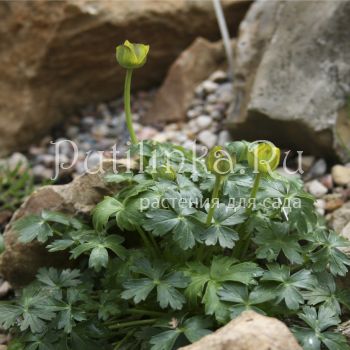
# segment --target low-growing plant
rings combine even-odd
[[[50,267],[39,270],[35,281],[23,289],[18,299],[0,304],[0,327],[11,330],[14,339],[8,349],[135,349],[172,350],[197,340],[230,321],[247,309],[281,319],[290,327],[305,350],[329,349],[334,350],[350,349],[342,335],[334,331],[343,313],[350,305],[350,291],[337,288],[336,278],[345,276],[350,260],[339,248],[349,245],[348,241],[329,230],[314,209],[314,198],[303,190],[303,183],[297,179],[284,177],[275,171],[279,162],[279,150],[268,143],[251,144],[243,141],[232,142],[223,147],[215,147],[204,160],[196,158],[192,152],[172,144],[145,141],[131,145],[131,152],[137,156],[139,166],[133,171],[106,175],[106,181],[119,184],[123,189],[106,198],[93,209],[90,222],[59,213],[43,211],[40,215],[30,215],[16,222],[14,228],[19,232],[19,240],[25,243],[37,240],[45,244],[49,252],[68,251],[76,265],[75,269],[58,270]]]

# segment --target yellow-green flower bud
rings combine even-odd
[[[273,171],[278,167],[280,160],[280,149],[276,147],[271,143],[265,142],[260,143],[253,143],[249,148],[247,154],[247,158],[248,164],[255,172],[264,173],[269,173]]]
[[[235,154],[231,155],[221,146],[216,146],[211,149],[208,155],[207,160],[207,167],[209,171],[216,175],[223,176],[228,174],[232,172],[236,164],[236,158]]]
[[[116,51],[116,58],[119,64],[124,68],[129,69],[133,69],[142,67],[146,62],[147,57],[149,50],[149,45],[131,43],[127,40],[121,45],[117,46]]]

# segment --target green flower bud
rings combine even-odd
[[[129,69],[133,69],[142,67],[146,63],[147,55],[149,51],[149,45],[130,43],[127,39],[123,45],[117,46],[116,51],[116,58],[119,64],[124,68]]]
[[[236,158],[235,154],[231,155],[221,146],[216,146],[211,149],[208,155],[207,160],[207,167],[209,171],[216,175],[223,176],[228,174],[232,172],[236,164]]]
[[[280,149],[276,147],[271,143],[265,142],[261,143],[252,144],[248,150],[247,157],[248,165],[256,172],[265,173],[269,173],[273,171],[278,167],[280,160]]]

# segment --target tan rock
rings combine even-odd
[[[349,147],[350,124],[346,107],[348,96],[344,91],[350,88],[349,82],[350,72],[350,43],[347,38],[348,28],[348,18],[350,14],[350,2],[338,1],[256,1],[241,24],[236,50],[236,79],[234,83],[235,98],[230,108],[229,122],[234,137],[253,139],[268,139],[282,147],[302,150],[307,153],[330,158],[342,157],[346,158],[345,146]]]
[[[196,86],[205,79],[221,65],[225,62],[225,52],[221,41],[212,43],[203,38],[197,38],[176,60],[171,66],[168,72],[164,82],[156,94],[153,105],[148,112],[145,118],[148,121],[177,121],[185,119],[187,110],[190,106]]]
[[[279,320],[272,318],[263,316],[252,311],[247,311],[214,333],[203,338],[194,344],[181,348],[181,350],[268,350],[302,350],[294,337],[287,327]]]
[[[116,187],[106,184],[103,179],[104,174],[101,172],[94,174],[88,174],[82,175],[73,180],[70,184],[64,185],[53,185],[40,188],[31,195],[14,215],[10,223],[6,228],[4,233],[5,251],[0,257],[0,272],[3,277],[15,287],[21,286],[31,281],[40,266],[52,266],[63,267],[70,264],[67,254],[48,253],[45,247],[37,242],[32,242],[28,244],[23,244],[18,241],[17,233],[12,228],[12,223],[16,220],[26,215],[33,214],[39,214],[44,209],[63,212],[69,214],[84,214],[89,213],[96,204],[103,199],[104,195],[111,194]],[[105,172],[113,170],[113,160],[106,160],[102,165]]]
[[[84,104],[111,99],[121,94],[123,88],[124,72],[117,64],[115,58],[115,46],[127,39],[138,42],[145,42],[151,44],[151,50],[147,65],[133,76],[133,89],[143,88],[159,84],[173,61],[198,35],[213,40],[219,40],[220,36],[218,27],[211,1],[169,0],[131,0],[125,1],[71,0],[55,1],[39,0],[37,1],[0,1],[0,34],[1,38],[0,63],[2,69],[0,85],[0,156],[15,150],[22,149],[29,143],[35,140],[61,121],[73,109]],[[225,0],[223,4],[225,12],[234,32],[250,4],[250,1],[238,0]]]
[[[330,216],[330,218],[329,223],[331,228],[338,233],[341,233],[344,228],[350,221],[350,202],[347,202],[340,208],[334,211]]]
[[[348,167],[340,165],[336,165],[332,167],[332,175],[334,182],[338,185],[349,185],[350,183],[350,167]]]

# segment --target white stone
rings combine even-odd
[[[317,198],[319,198],[326,194],[328,191],[328,190],[321,182],[317,180],[314,180],[306,184],[306,187],[310,193],[311,194]]]
[[[217,89],[219,85],[216,83],[212,81],[208,80],[205,80],[201,85],[202,88],[207,94],[212,93]]]
[[[7,166],[9,169],[10,170],[14,170],[17,168],[20,173],[24,172],[28,167],[28,160],[26,156],[21,153],[15,152],[17,153],[12,154],[12,155],[7,161]]]
[[[340,233],[341,235],[349,240],[350,240],[350,221],[342,230]]]
[[[198,130],[202,130],[208,128],[212,123],[212,118],[210,116],[206,115],[200,115],[198,118],[194,119],[196,123],[197,127],[198,125]]]
[[[224,146],[225,144],[231,140],[231,136],[229,132],[227,130],[223,130],[219,133],[218,138],[218,145]]]
[[[325,210],[326,204],[325,200],[321,199],[317,199],[315,203],[315,207],[318,213],[323,216],[325,214]]]
[[[214,72],[209,76],[209,80],[210,80],[214,82],[220,82],[224,81],[228,79],[227,73],[221,70],[218,70]]]
[[[338,185],[346,185],[350,184],[350,168],[340,165],[334,165],[332,169],[332,175],[334,182]]]
[[[210,148],[214,147],[217,141],[217,135],[214,134],[208,130],[202,130],[198,135],[198,140],[204,145],[209,148]]]
[[[194,134],[198,133],[199,129],[196,119],[193,119],[189,121],[187,125],[188,127],[188,131],[189,131]]]

